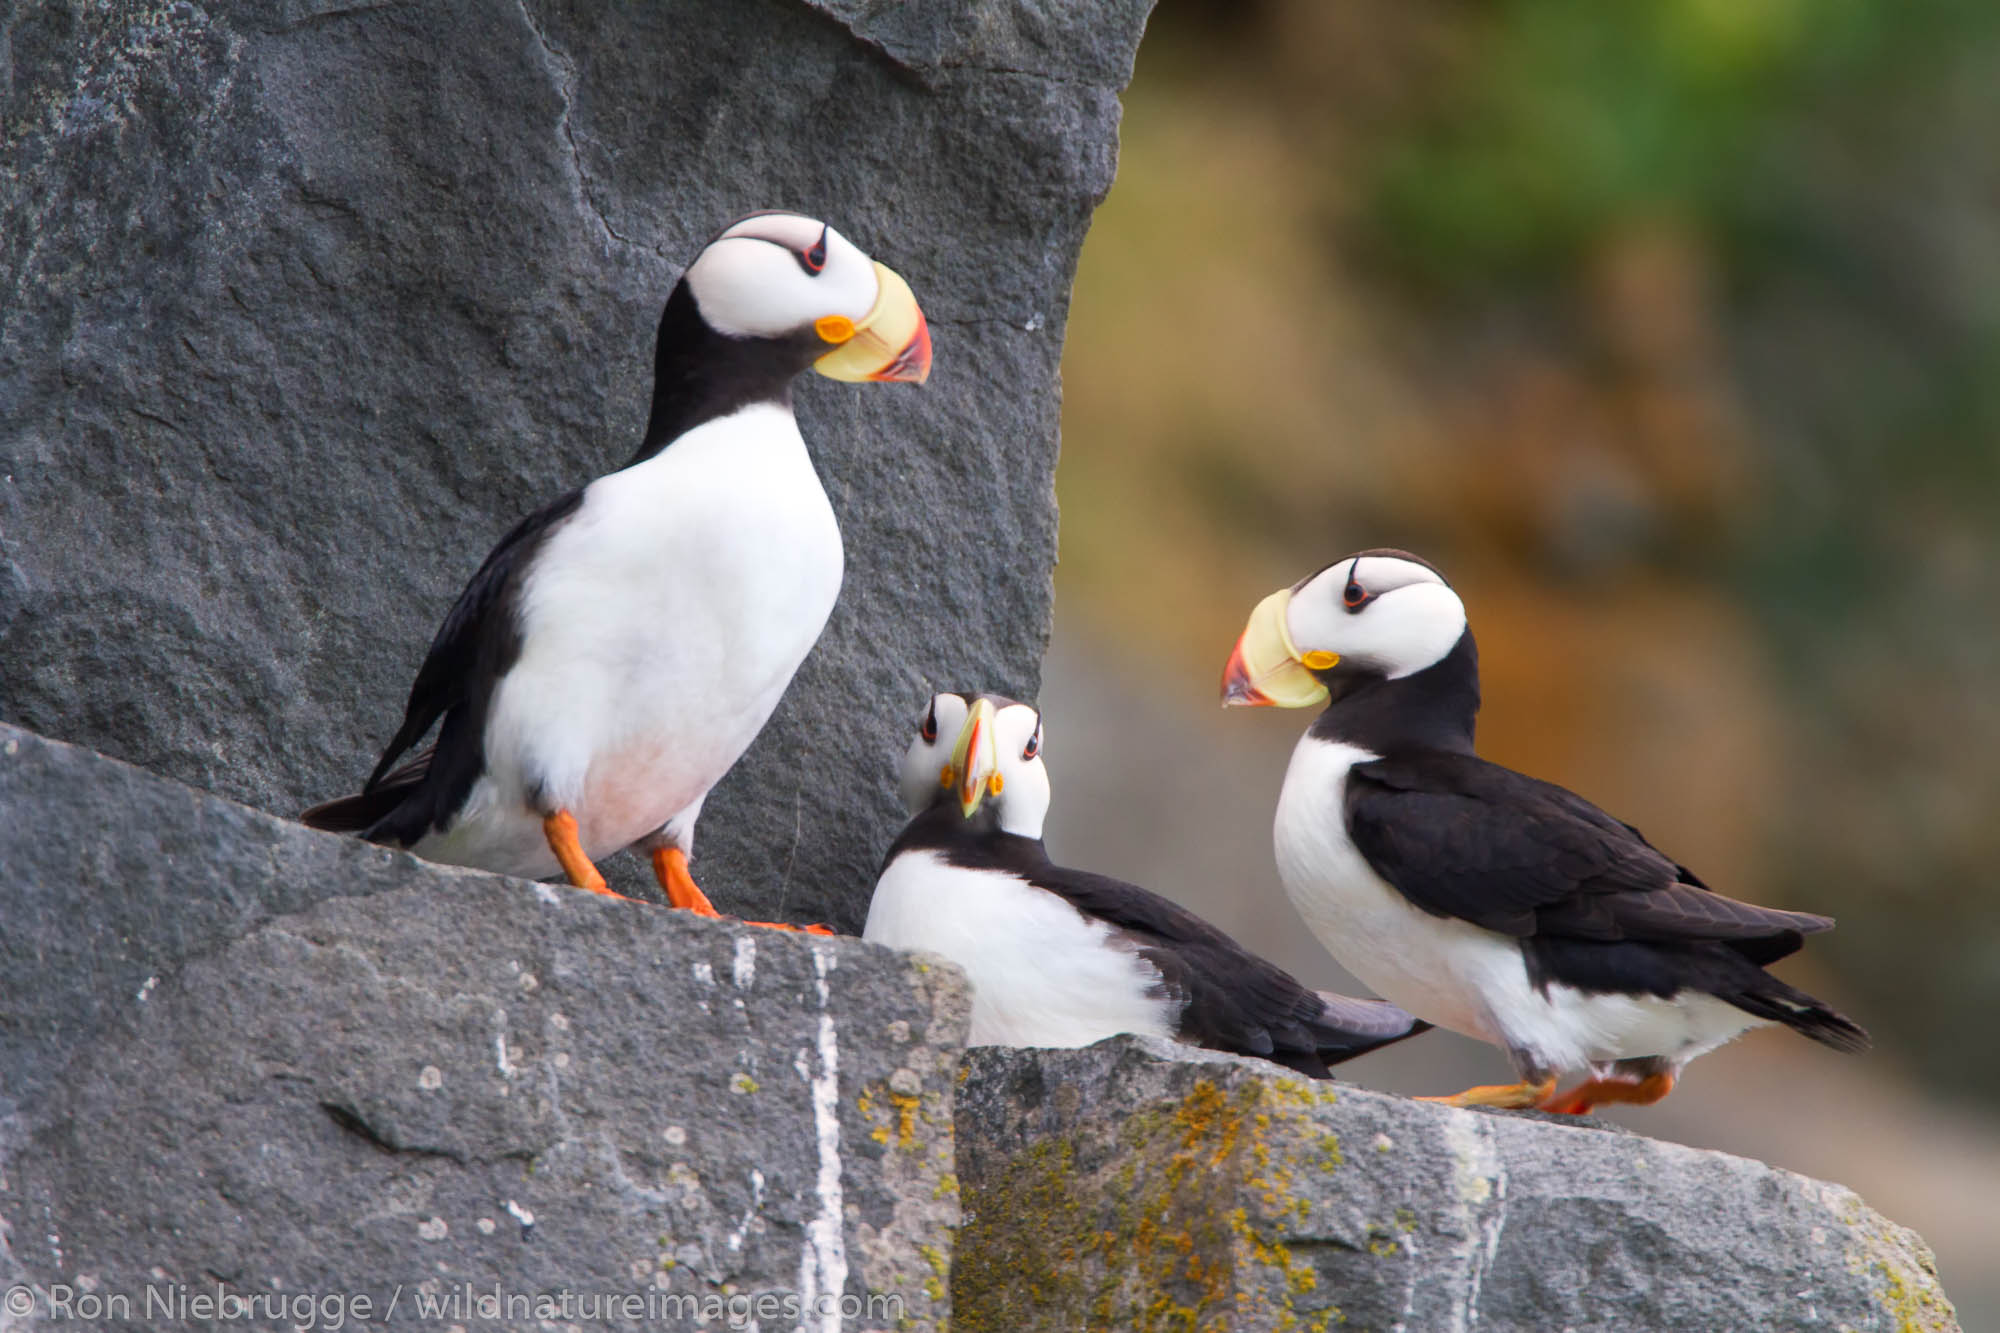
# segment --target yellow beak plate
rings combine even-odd
[[[1325,701],[1329,696],[1327,689],[1304,664],[1287,628],[1286,613],[1292,594],[1288,588],[1269,595],[1256,606],[1226,666],[1222,683],[1222,699],[1225,706],[1275,706],[1291,708],[1308,707]],[[1338,661],[1337,655],[1325,654],[1324,670]]]
[[[906,280],[877,261],[878,295],[868,314],[851,326],[852,334],[814,362],[815,369],[826,377],[849,382],[924,382],[928,377],[932,357],[931,340],[924,316]],[[822,321],[822,337],[832,321]]]

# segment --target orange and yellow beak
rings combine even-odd
[[[982,698],[974,701],[957,739],[951,761],[940,773],[940,785],[953,789],[964,817],[971,818],[988,795],[998,795],[1003,788],[1003,781],[998,771],[996,731],[996,710],[992,701]]]
[[[1307,659],[1312,659],[1312,668],[1324,670],[1338,663],[1338,656],[1329,652],[1301,654],[1291,639],[1285,615],[1293,593],[1285,588],[1265,598],[1256,606],[1225,668],[1222,681],[1223,706],[1276,706],[1290,708],[1309,707],[1327,700],[1329,690],[1308,670]]]
[[[821,339],[834,347],[814,361],[814,368],[825,377],[851,382],[923,382],[928,378],[933,354],[926,321],[905,279],[877,261],[878,294],[875,303],[859,322],[836,314],[818,320],[815,327]]]

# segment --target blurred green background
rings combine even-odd
[[[1968,1327],[2000,1326],[2000,1041],[2000,212],[2000,7],[1989,0],[1485,0],[1266,0],[1208,4],[1163,0],[1128,94],[1119,179],[1085,247],[1065,359],[1062,560],[1048,696],[1056,853],[1187,900],[1298,969],[1337,980],[1288,912],[1269,861],[1268,820],[1287,749],[1305,719],[1213,714],[1215,677],[1250,605],[1350,549],[1400,544],[1437,561],[1466,597],[1486,668],[1485,754],[1583,791],[1733,895],[1839,917],[1787,976],[1830,996],[1874,1031],[1877,1053],[1845,1062],[1765,1032],[1696,1067],[1667,1110],[1625,1118],[1649,1131],[1753,1152],[1850,1183],[1937,1244]],[[1125,831],[1106,817],[1137,784],[1156,789],[1143,819]]]

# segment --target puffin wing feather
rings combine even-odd
[[[1355,764],[1347,782],[1344,814],[1353,843],[1382,878],[1420,909],[1521,938],[1548,936],[1597,941],[1790,943],[1833,924],[1826,917],[1755,906],[1714,893],[1632,829],[1567,790],[1468,755],[1428,750],[1414,755]]]
[[[327,802],[301,816],[311,826],[360,832],[370,840],[408,846],[446,824],[465,799],[484,768],[483,742],[487,713],[496,684],[519,656],[521,643],[517,608],[521,585],[533,557],[550,534],[581,507],[585,491],[578,488],[525,517],[492,549],[445,617],[418,672],[401,723],[358,796]],[[405,767],[391,771],[397,760],[443,718],[435,743]]]

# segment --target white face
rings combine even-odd
[[[737,221],[699,254],[684,277],[706,324],[731,337],[784,337],[810,328],[821,318],[838,315],[858,323],[866,317],[877,299],[879,282],[872,260],[828,225],[794,213],[767,213]]]
[[[1381,553],[1345,558],[1310,578],[1295,590],[1286,610],[1286,628],[1300,653],[1309,659],[1314,652],[1339,654],[1342,664],[1379,672],[1393,680],[1430,667],[1450,653],[1468,626],[1462,601],[1434,570],[1413,560]]]
[[[959,770],[961,757],[980,793],[979,805],[995,810],[1001,830],[1040,839],[1050,800],[1050,783],[1041,755],[1042,729],[1040,713],[1033,707],[993,695],[967,697],[953,693],[939,693],[932,698],[904,760],[900,784],[905,803],[913,816],[942,801],[959,806],[967,774]],[[977,743],[960,756],[960,744],[973,711],[973,700],[983,700],[993,709],[990,726],[982,726]],[[998,790],[994,790],[993,775],[999,776]]]

